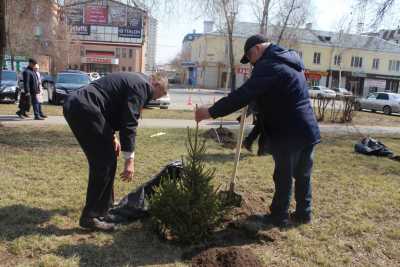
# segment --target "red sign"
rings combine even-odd
[[[237,74],[249,75],[250,74],[250,70],[249,68],[239,67],[236,69]]]
[[[104,25],[108,23],[108,12],[107,7],[103,6],[87,6],[85,9],[85,24],[90,25]]]
[[[91,64],[109,64],[118,65],[119,61],[118,58],[114,58],[100,57],[83,57],[81,61],[82,63]]]

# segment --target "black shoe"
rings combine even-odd
[[[294,223],[301,224],[310,224],[312,219],[312,218],[311,214],[299,214],[295,212],[294,212],[290,214],[290,218]]]
[[[19,118],[24,119],[24,118],[23,114],[19,111],[17,111],[16,114]]]
[[[45,115],[41,114],[40,117],[45,118],[49,118]]]
[[[263,220],[265,224],[271,224],[277,227],[282,228],[288,228],[290,225],[288,216],[277,216],[270,214],[266,215],[265,215]]]
[[[101,218],[95,218],[81,217],[79,223],[79,225],[83,228],[84,228],[97,231],[101,231],[110,232],[115,230],[115,225],[116,224],[103,221]]]
[[[34,120],[44,120],[44,118],[40,117],[35,117]]]
[[[28,114],[24,113],[21,115],[24,116],[26,118],[30,118],[30,116]]]

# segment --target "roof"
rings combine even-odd
[[[376,36],[351,34],[340,32],[321,31],[312,29],[300,28],[301,29],[288,28],[292,35],[296,36],[299,42],[309,44],[345,48],[359,49],[373,51],[396,53],[400,53],[400,47],[398,44],[388,41]],[[247,38],[252,35],[259,33],[259,24],[250,22],[237,22],[234,28],[234,37],[238,37]],[[269,30],[268,37],[272,40],[276,40],[280,31],[281,27],[273,25],[269,25]],[[210,33],[212,35],[226,35],[221,29]]]
[[[182,42],[193,41],[203,35],[204,34],[196,33],[188,33],[190,34],[186,34],[183,40],[184,41]]]

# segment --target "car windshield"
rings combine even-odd
[[[1,77],[2,80],[9,81],[16,81],[17,79],[17,73],[15,72],[7,71],[3,71]]]
[[[57,83],[63,83],[80,84],[84,85],[90,83],[90,81],[87,75],[79,74],[59,74],[57,79]]]

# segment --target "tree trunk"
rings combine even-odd
[[[297,0],[292,0],[291,5],[291,6],[285,19],[285,21],[282,27],[277,43],[279,45],[281,40],[282,40],[284,32],[285,32],[288,22],[289,19],[291,15],[294,10],[294,5],[296,1]]]
[[[268,26],[269,10],[269,6],[271,1],[269,0],[264,0],[264,4],[263,8],[262,17],[260,25],[260,34],[264,35],[262,36],[267,36]]]
[[[230,69],[230,83],[231,91],[235,90],[236,88],[236,80],[235,63],[233,47],[233,36],[232,32],[228,32],[229,51]]]
[[[5,55],[6,38],[5,37],[6,30],[5,27],[5,14],[6,4],[6,0],[0,0],[0,81],[2,77],[2,72]]]

